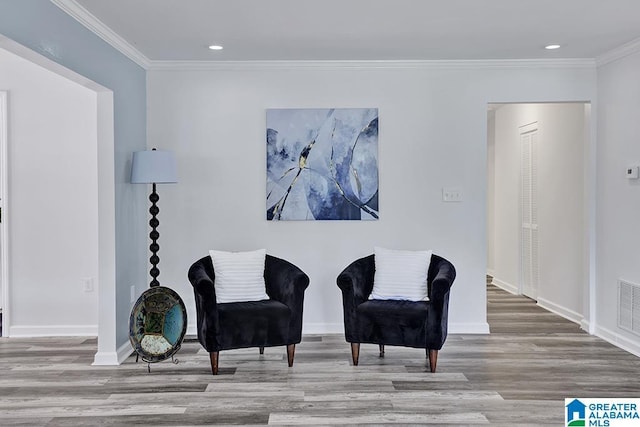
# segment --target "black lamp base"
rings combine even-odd
[[[151,217],[149,224],[152,229],[149,235],[152,242],[149,247],[151,251],[152,255],[150,259],[152,266],[150,273],[152,279],[149,286],[153,287],[161,285],[157,279],[160,273],[159,268],[158,270],[159,258],[157,254],[159,250],[159,245],[157,242],[159,238],[159,232],[156,230],[159,225],[159,221],[157,217],[159,210],[157,203],[159,200],[159,196],[156,191],[156,184],[152,183],[152,191],[149,197],[151,204],[149,210]]]

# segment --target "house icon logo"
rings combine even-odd
[[[566,405],[567,412],[566,413],[566,427],[582,426],[586,426],[586,414],[585,416],[586,405],[579,400],[575,399]]]

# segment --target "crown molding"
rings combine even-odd
[[[231,70],[280,70],[303,69],[341,70],[350,69],[356,70],[387,69],[512,69],[525,68],[592,68],[607,63],[640,50],[640,39],[623,46],[595,60],[582,58],[572,59],[545,59],[471,60],[312,60],[226,61],[152,61],[74,0],[49,0],[55,5],[134,62],[146,70],[216,70],[220,71]]]
[[[640,53],[640,38],[638,38],[620,46],[596,58],[596,65],[599,67],[618,60],[628,56],[636,53]]]
[[[49,0],[54,4],[81,24],[144,69],[148,69],[151,63],[149,59],[134,47],[107,26],[74,0]]]
[[[594,59],[520,59],[516,60],[412,60],[324,61],[151,61],[147,70],[177,70],[181,71],[190,70],[230,71],[253,70],[286,70],[297,69],[330,70],[343,70],[347,69],[360,70],[383,69],[473,69],[538,68],[595,68],[596,64]]]

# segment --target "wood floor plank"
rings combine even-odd
[[[343,416],[338,416],[332,413],[318,414],[298,413],[300,412],[288,413],[272,413],[269,419],[269,425],[339,425],[362,424],[370,425],[383,424],[394,424],[445,425],[449,424],[462,425],[467,425],[471,424],[480,425],[488,425],[489,423],[485,416],[480,413],[468,412],[461,412],[454,414],[419,414],[411,412],[393,411],[371,411],[367,413],[352,414],[350,413]]]

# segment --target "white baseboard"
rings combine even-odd
[[[616,346],[635,355],[636,356],[640,357],[640,339],[636,341],[625,337],[617,333],[602,327],[596,326],[594,335],[595,335]]]
[[[118,359],[118,355],[117,352],[97,352],[94,356],[94,361],[91,366],[108,366],[119,365],[120,363]]]
[[[344,334],[344,323],[303,323],[302,333],[305,335],[316,334]]]
[[[518,287],[507,282],[501,280],[495,277],[493,277],[492,283],[498,287],[512,294],[518,295]]]
[[[581,314],[561,306],[543,298],[538,297],[537,301],[537,305],[544,309],[554,313],[564,318],[573,322],[581,325],[583,318]]]
[[[197,329],[196,324],[188,324],[187,327],[185,335],[192,335],[197,336]]]
[[[341,323],[303,323],[302,333],[303,335],[326,334],[344,334],[344,325]],[[196,325],[188,325],[186,335],[197,336],[197,330]]]
[[[591,330],[591,324],[589,320],[585,318],[583,318],[580,323],[580,325],[581,329],[592,335],[595,335],[594,331]]]
[[[480,323],[448,323],[448,334],[489,334],[490,332],[489,324],[485,322]]]
[[[308,323],[303,325],[303,335],[324,334],[344,334],[344,325],[341,323]],[[453,334],[486,334],[490,333],[488,323],[485,322],[481,323],[449,323],[448,328],[448,333]]]
[[[11,325],[9,331],[9,337],[41,337],[64,336],[97,337],[98,335],[98,325],[49,325],[27,326],[15,326]]]
[[[92,366],[110,366],[119,365],[123,363],[133,352],[130,341],[127,341],[122,345],[114,352],[99,352],[95,354],[94,359]]]
[[[302,334],[307,335],[332,334],[344,334],[344,323],[317,323],[303,323]],[[448,328],[448,332],[454,334],[489,334],[489,324],[485,322],[483,323],[449,323]],[[195,325],[188,325],[186,335],[197,335],[197,331]]]
[[[129,341],[127,341],[121,346],[116,350],[118,363],[119,364],[123,363],[134,351]]]

